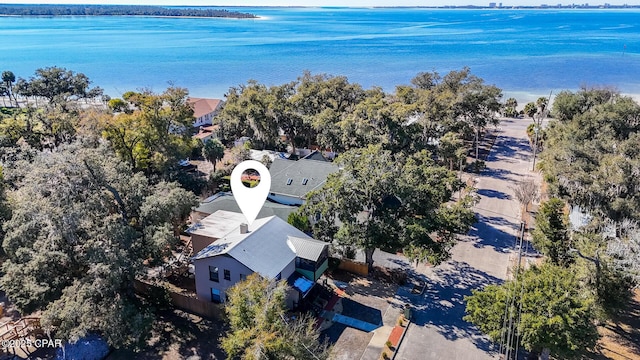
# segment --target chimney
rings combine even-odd
[[[240,226],[240,234],[247,234],[249,232],[248,229],[248,225],[244,223],[241,223]]]

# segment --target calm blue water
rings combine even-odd
[[[582,85],[611,85],[627,93],[640,94],[640,10],[462,10],[394,9],[241,8],[265,18],[258,20],[215,19],[177,19],[133,17],[0,18],[0,70],[10,69],[19,76],[30,77],[36,68],[55,65],[82,72],[112,95],[146,87],[160,92],[170,82],[189,88],[192,95],[220,97],[230,88],[252,79],[271,85],[293,80],[305,70],[343,75],[365,87],[379,86],[391,92],[396,84],[406,84],[417,72],[435,70],[442,73],[468,65],[473,73],[504,89],[507,95],[546,94],[555,89],[575,89]]]

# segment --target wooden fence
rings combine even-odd
[[[174,307],[197,315],[213,319],[220,320],[224,319],[224,309],[223,305],[199,300],[196,297],[178,293],[162,287],[163,290],[167,291]],[[137,292],[142,295],[148,295],[154,288],[160,290],[161,287],[138,280],[134,280],[134,287]]]
[[[344,259],[340,259],[340,262],[337,268],[363,276],[367,276],[369,271],[367,264],[353,261],[352,260]]]

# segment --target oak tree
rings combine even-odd
[[[117,159],[105,144],[97,148],[87,147],[79,142],[50,151],[37,153],[31,162],[16,162],[6,171],[11,173],[16,189],[11,191],[12,216],[5,224],[6,235],[2,245],[7,257],[2,266],[3,274],[0,282],[9,297],[23,314],[42,310],[42,326],[56,328],[56,336],[74,341],[90,332],[100,332],[110,344],[117,347],[138,342],[148,334],[148,326],[152,318],[147,304],[134,294],[133,279],[144,272],[143,263],[153,264],[163,260],[175,238],[172,229],[184,216],[185,208],[196,204],[195,197],[175,184],[161,183],[152,187],[142,173],[132,173],[129,167]]]
[[[454,173],[436,164],[427,151],[422,151],[407,158],[397,157],[380,145],[370,145],[366,148],[351,150],[343,154],[336,160],[341,168],[338,172],[330,174],[324,186],[308,194],[306,203],[300,210],[310,218],[317,219],[313,227],[314,236],[327,241],[336,241],[339,245],[354,246],[363,250],[368,265],[373,266],[373,253],[378,248],[390,251],[397,251],[411,245],[427,249],[429,261],[436,264],[446,259],[455,239],[455,234],[465,233],[475,220],[471,207],[471,199],[465,198],[456,203],[449,203],[452,194],[463,186]]]

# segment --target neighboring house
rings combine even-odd
[[[284,157],[284,155],[285,154],[270,150],[257,150],[251,149],[249,155],[252,160],[260,161],[261,162],[266,155],[268,157],[270,161],[272,161],[277,157]]]
[[[241,211],[232,194],[230,193],[221,192],[214,195],[201,202],[199,206],[192,211],[191,216],[191,222],[196,223],[202,219],[220,210],[229,212],[240,213]],[[296,211],[297,207],[285,205],[266,200],[257,217],[258,219],[275,215],[284,220],[287,221],[289,214]]]
[[[193,138],[199,139],[203,143],[204,143],[209,140],[218,139],[218,135],[219,125],[210,125],[208,126],[200,126],[199,132],[197,134],[193,135]]]
[[[314,158],[319,159],[318,155],[322,157],[325,161],[334,160],[337,154],[328,150],[321,151],[316,145],[311,148],[296,148],[293,152],[300,158],[307,158],[311,155]]]
[[[246,136],[244,136],[240,138],[235,140],[234,143],[234,147],[237,147],[244,146],[245,143],[251,140],[252,139]]]
[[[224,104],[223,100],[218,99],[200,98],[188,98],[187,102],[193,107],[195,120],[192,126],[196,128],[206,125],[210,125],[213,123],[213,119],[219,112]]]
[[[287,205],[300,205],[304,204],[307,193],[321,187],[326,182],[328,175],[338,171],[338,166],[324,158],[321,153],[314,151],[306,157],[296,161],[287,160],[280,158],[275,158],[270,168],[271,180],[271,188],[268,198],[273,201]]]
[[[213,242],[199,252],[192,258],[195,269],[196,292],[198,299],[205,301],[226,302],[226,291],[235,284],[255,272],[266,278],[274,280],[286,279],[292,288],[287,298],[287,305],[293,308],[307,295],[317,280],[328,267],[328,243],[313,239],[301,231],[276,216],[255,220],[251,226],[242,223],[220,238],[211,238]],[[228,214],[221,214],[220,219],[210,219],[212,223],[229,223]],[[209,218],[218,218],[220,212],[212,214]],[[210,231],[214,237],[220,230]]]

